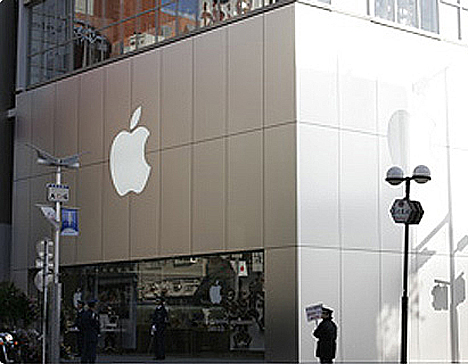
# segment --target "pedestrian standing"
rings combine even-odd
[[[82,320],[84,312],[85,312],[84,307],[84,302],[80,300],[77,300],[76,307],[77,311],[74,325],[77,331],[76,330],[77,355],[81,357],[82,356],[83,340],[83,335]]]
[[[100,333],[100,326],[99,317],[95,310],[96,301],[92,301],[88,302],[88,309],[83,314],[81,319],[81,323],[83,338],[83,346],[82,350],[81,363],[96,363],[96,351],[98,340]]]
[[[164,303],[161,297],[157,297],[155,301],[156,307],[153,315],[151,333],[154,337],[155,353],[155,360],[161,360],[165,359],[165,332],[166,326],[168,322],[168,316],[166,308],[164,307]]]
[[[337,328],[336,324],[333,322],[332,317],[333,310],[323,307],[322,310],[322,320],[316,329],[313,334],[318,340],[317,346],[316,355],[320,360],[320,363],[332,363],[336,355],[336,350]]]

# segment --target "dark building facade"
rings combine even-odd
[[[2,252],[0,256],[0,281],[9,279],[11,244],[11,211],[12,201],[11,197],[12,185],[13,155],[13,142],[16,72],[17,6],[17,2],[13,0],[5,0],[0,3],[0,156],[0,251]]]

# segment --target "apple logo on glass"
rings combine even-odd
[[[145,161],[145,144],[150,133],[147,128],[141,126],[136,128],[140,119],[141,113],[141,105],[134,112],[130,120],[130,132],[124,130],[117,134],[112,144],[110,152],[110,170],[114,187],[119,195],[123,196],[132,191],[138,194],[142,192],[146,184],[152,167]]]

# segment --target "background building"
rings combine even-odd
[[[300,362],[314,360],[313,324],[306,321],[304,307],[320,302],[333,308],[339,328],[339,360],[346,362],[386,362],[399,359],[399,343],[403,229],[392,222],[388,212],[393,200],[403,195],[403,190],[391,188],[383,181],[388,168],[398,164],[409,174],[417,164],[427,164],[434,178],[428,185],[413,187],[412,197],[421,201],[426,212],[420,225],[411,229],[410,322],[410,359],[419,362],[468,360],[466,285],[464,275],[468,267],[466,214],[465,163],[468,151],[466,132],[467,55],[465,28],[467,4],[445,0],[383,1],[350,0],[264,3],[248,2],[126,2],[117,15],[111,0],[59,2],[49,1],[20,4],[19,52],[24,62],[19,68],[18,81],[28,89],[17,96],[14,186],[12,278],[33,293],[35,242],[51,232],[48,224],[33,205],[45,201],[45,184],[53,180],[52,174],[36,163],[27,142],[62,156],[84,151],[79,172],[67,172],[64,179],[72,190],[70,205],[80,207],[80,236],[62,239],[61,258],[65,307],[72,311],[73,297],[97,298],[109,308],[105,325],[122,350],[143,353],[148,340],[139,342],[138,330],[145,330],[153,295],[164,294],[179,329],[171,332],[183,346],[170,349],[176,355],[220,355],[264,356],[266,360]],[[129,172],[141,148],[135,146],[114,165],[113,143],[122,130],[144,133],[148,133],[145,154],[150,168]],[[122,188],[140,178],[144,181],[141,193],[123,193]],[[111,176],[123,168],[122,186]],[[125,291],[117,293],[113,287],[124,282]]]
[[[16,21],[17,7],[15,1],[6,0],[0,3],[0,22],[1,26],[0,37],[0,80],[1,85],[0,90],[0,152],[1,156],[0,161],[0,250],[2,253],[0,257],[0,281],[9,280],[11,239],[11,205],[13,158],[13,139],[14,123],[12,119],[14,116],[15,94],[16,44]]]

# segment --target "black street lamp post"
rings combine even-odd
[[[409,225],[419,223],[422,217],[424,212],[419,201],[410,201],[410,183],[412,179],[419,183],[426,183],[431,179],[430,175],[430,171],[426,166],[420,165],[415,168],[411,177],[405,177],[402,169],[398,167],[392,167],[388,170],[386,180],[388,183],[395,186],[405,182],[405,197],[402,199],[396,199],[390,211],[395,222],[405,224],[404,239],[404,252],[403,275],[403,291],[401,299],[402,310],[401,355],[400,363],[407,364],[408,328],[408,277],[409,255]]]

